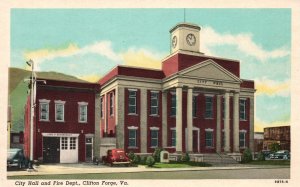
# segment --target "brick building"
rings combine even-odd
[[[46,85],[38,83],[37,88],[34,133],[34,159],[43,158],[44,162],[74,162],[91,160],[93,156],[101,157],[110,148],[124,148],[126,152],[145,153],[152,153],[157,147],[161,147],[171,152],[208,153],[222,152],[227,153],[239,153],[248,147],[254,149],[254,96],[255,90],[254,81],[240,79],[240,62],[236,60],[208,56],[200,51],[200,27],[196,25],[187,23],[180,23],[170,30],[170,38],[171,54],[162,60],[162,70],[124,66],[117,66],[108,73],[96,84],[48,80]],[[26,107],[24,140],[25,154],[29,154],[29,119],[30,112],[29,107],[30,97]]]
[[[106,149],[113,147],[124,148],[127,152],[146,153],[153,152],[156,147],[162,147],[171,152],[185,152],[204,153],[225,152],[230,153],[243,151],[247,146],[253,150],[254,138],[254,96],[255,90],[254,81],[240,79],[240,62],[236,60],[207,56],[200,52],[200,27],[196,25],[187,23],[180,23],[170,30],[170,40],[171,54],[162,60],[162,70],[123,66],[118,66],[113,69],[100,80],[101,90],[100,96],[96,101],[96,106],[100,105],[100,111],[96,116],[96,120],[101,122],[96,128],[96,138],[100,133],[100,138],[96,140],[96,153],[104,154]]]
[[[280,148],[284,150],[290,150],[290,126],[281,126],[277,127],[270,127],[264,128],[264,140],[263,145],[264,149],[270,149],[271,144],[276,143],[280,144]]]
[[[33,152],[33,158],[36,159],[42,158],[44,163],[73,163],[92,160],[93,150],[93,145],[95,126],[95,96],[99,89],[99,84],[94,84],[52,80],[46,80],[46,84],[37,81],[36,96],[36,103],[34,115]],[[26,156],[29,157],[30,151],[30,97],[28,97],[25,109],[24,151]]]

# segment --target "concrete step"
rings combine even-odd
[[[207,163],[214,164],[238,164],[238,162],[231,157],[227,155],[223,154],[220,155],[216,154],[203,154],[203,161]]]

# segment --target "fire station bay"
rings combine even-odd
[[[254,128],[254,81],[240,79],[240,62],[237,60],[208,56],[200,51],[200,26],[188,23],[179,23],[170,30],[170,40],[171,54],[162,60],[161,70],[124,66],[117,66],[96,83],[48,80],[46,84],[37,83],[33,149],[34,159],[41,159],[45,162],[52,163],[73,163],[91,161],[94,156],[101,158],[109,148],[122,148],[127,152],[132,152],[140,154],[153,153],[156,147],[160,147],[174,154],[180,153],[199,154],[218,153],[231,154],[240,153],[247,147],[253,150]],[[30,145],[29,135],[30,113],[30,96],[25,109],[25,131],[24,144],[25,154],[29,155]]]

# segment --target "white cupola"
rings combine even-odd
[[[199,53],[200,51],[200,26],[194,24],[183,22],[184,23],[180,23],[173,27],[170,31],[171,36],[170,40],[171,44],[171,53],[173,53],[180,50],[195,52]]]

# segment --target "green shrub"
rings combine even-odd
[[[190,161],[190,157],[188,153],[182,153],[181,158],[180,156],[180,161],[185,162],[189,162]]]
[[[258,161],[264,161],[265,159],[265,157],[263,153],[261,152],[259,152],[257,158]]]
[[[128,154],[128,158],[133,161],[135,156],[136,155],[132,152],[129,152]]]
[[[145,156],[140,159],[140,163],[138,163],[142,165],[146,165],[146,163],[147,157]]]
[[[280,144],[276,143],[272,143],[270,147],[270,149],[272,152],[276,152],[280,150]]]
[[[244,150],[242,157],[242,161],[240,162],[244,163],[248,163],[252,161],[252,154],[250,149],[248,148]]]
[[[160,162],[160,154],[163,149],[161,148],[156,148],[153,154],[153,156],[156,162]]]
[[[146,164],[150,167],[151,167],[155,164],[155,160],[153,156],[148,156],[146,160]]]
[[[135,153],[132,160],[132,164],[139,164],[141,160],[140,156],[139,155],[135,155]]]

